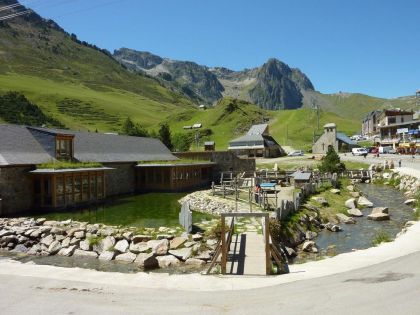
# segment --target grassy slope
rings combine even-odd
[[[238,100],[234,100],[230,98],[224,98],[217,103],[215,107],[205,110],[189,110],[174,116],[168,120],[172,133],[182,133],[191,132],[183,129],[183,126],[192,125],[196,123],[201,123],[203,129],[210,128],[213,133],[208,139],[216,141],[216,149],[221,150],[226,149],[230,140],[241,135],[247,131],[252,124],[261,122],[264,117],[268,117],[270,114],[254,105],[244,101]]]
[[[136,121],[148,126],[155,124],[163,118],[191,107],[191,102],[185,98],[163,87],[156,81],[142,75],[130,73],[110,57],[96,49],[82,45],[72,40],[69,35],[45,22],[38,16],[34,14],[25,19],[21,18],[13,19],[5,25],[0,25],[0,92],[11,90],[22,91],[32,101],[38,104],[41,108],[72,128],[97,128],[101,130],[113,130],[118,129],[121,122],[125,117],[130,116]],[[73,108],[64,111],[57,108],[57,104],[66,99],[72,99],[72,104],[83,104],[75,109],[79,114],[71,115]]]
[[[376,109],[393,108],[397,107],[405,109],[410,109],[414,107],[414,98],[407,98],[387,99],[379,98],[357,93],[349,94],[326,94],[314,93],[317,101],[325,111],[329,111],[350,119],[361,121],[366,114]]]
[[[312,142],[313,134],[317,127],[317,119],[315,110],[305,109],[300,109],[298,110],[291,110],[274,112],[274,118],[270,125],[270,132],[281,145],[288,145],[298,149],[310,149]],[[329,122],[335,122],[339,131],[348,134],[352,134],[361,128],[358,120],[347,119],[330,112],[321,111],[320,116],[320,132],[322,132],[322,126]]]
[[[172,133],[190,132],[183,130],[183,126],[190,125],[197,123],[202,123],[204,128],[210,128],[213,134],[207,138],[216,141],[216,149],[226,149],[229,141],[245,133],[252,124],[263,122],[263,118],[269,118],[270,132],[281,145],[290,145],[296,148],[308,149],[311,147],[313,132],[316,127],[316,115],[314,111],[307,109],[280,111],[265,111],[252,104],[242,101],[234,100],[230,98],[224,98],[213,108],[202,111],[190,110],[177,115],[168,120]],[[358,121],[343,118],[333,113],[321,111],[320,122],[321,130],[323,125],[329,122],[335,122],[338,126],[339,130],[349,134],[356,132],[360,128]],[[228,110],[229,104],[235,104],[239,107],[230,112]],[[286,129],[288,129],[288,136],[286,139]]]

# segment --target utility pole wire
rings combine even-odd
[[[23,15],[28,14],[34,11],[30,10],[26,10],[24,11],[8,15],[1,17],[0,16],[0,21],[8,20],[9,19]]]
[[[9,6],[0,7],[0,11],[3,11],[11,9],[17,7],[22,6],[22,4],[18,3],[17,4],[7,5]]]

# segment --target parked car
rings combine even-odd
[[[372,154],[377,154],[379,151],[377,147],[370,147],[369,149],[368,147],[368,152]]]
[[[386,147],[379,147],[379,153],[384,154],[396,154],[397,152],[393,147],[389,146],[384,146]]]
[[[302,156],[304,155],[304,151],[300,150],[295,150],[297,151],[292,151],[287,155],[290,156]]]
[[[366,148],[353,148],[352,150],[352,154],[355,156],[365,156],[369,153],[368,152]]]

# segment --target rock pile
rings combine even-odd
[[[201,265],[210,260],[214,252],[216,240],[205,240],[201,234],[177,236],[171,233],[165,234],[151,235],[146,228],[144,234],[135,234],[135,229],[113,227],[100,224],[91,224],[73,221],[49,221],[45,219],[23,218],[0,218],[0,248],[14,252],[26,253],[30,255],[39,255],[46,256],[53,255],[97,258],[103,260],[113,260],[128,263],[134,263],[146,269],[161,268],[182,264]],[[176,232],[168,228],[160,227],[159,231]]]
[[[208,213],[216,215],[226,212],[230,213],[235,211],[236,204],[234,200],[227,199],[216,196],[212,196],[212,190],[204,190],[202,191],[197,191],[190,194],[179,200],[181,204],[188,201],[192,210],[200,212]],[[249,211],[249,205],[244,203],[238,202],[238,212],[245,212]]]

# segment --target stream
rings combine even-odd
[[[391,217],[389,221],[373,221],[367,219],[367,215],[371,213],[372,208],[359,209],[364,213],[364,217],[354,218],[357,224],[340,224],[342,232],[332,232],[325,230],[321,231],[315,241],[320,252],[316,254],[301,253],[294,261],[294,263],[302,263],[307,261],[320,259],[325,256],[333,256],[342,253],[350,252],[354,250],[365,249],[373,246],[372,242],[379,232],[384,232],[393,240],[402,229],[407,221],[413,220],[413,212],[411,207],[404,204],[405,198],[402,192],[388,186],[369,184],[358,184],[357,186],[362,193],[374,204],[374,207],[389,207],[389,213]]]

